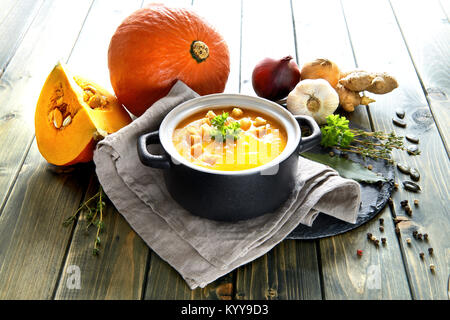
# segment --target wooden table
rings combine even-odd
[[[449,182],[450,104],[450,0],[416,1],[363,1],[359,0],[325,1],[252,1],[248,0],[214,1],[207,0],[167,1],[172,4],[192,7],[216,26],[227,40],[231,54],[231,71],[226,92],[254,94],[250,79],[253,67],[262,57],[292,55],[299,64],[322,56],[331,59],[344,69],[360,68],[389,72],[397,77],[400,87],[391,93],[376,97],[377,101],[367,108],[359,106],[350,119],[369,130],[396,130],[398,134],[412,133],[420,137],[421,156],[411,157],[404,152],[395,154],[395,158],[420,170],[422,193],[414,194],[400,189],[393,195],[394,209],[386,207],[379,215],[385,222],[387,245],[377,248],[365,238],[368,231],[380,236],[378,218],[354,231],[317,241],[284,241],[264,256],[234,271],[202,289],[190,290],[180,276],[154,253],[132,230],[119,213],[110,205],[107,212],[100,256],[91,255],[95,229],[86,234],[84,223],[78,221],[66,229],[62,224],[97,187],[92,163],[65,170],[48,165],[38,152],[34,135],[34,107],[46,76],[58,60],[67,62],[73,70],[110,88],[106,53],[111,35],[124,17],[143,5],[143,0],[83,0],[79,1],[39,0],[0,0],[0,299],[449,299],[450,249]],[[400,235],[396,235],[393,217],[405,216],[398,203],[404,199],[421,201],[410,221],[399,223]],[[397,107],[405,109],[408,128],[393,127],[391,120]],[[416,229],[429,235],[429,242],[414,240],[411,233]],[[80,290],[69,283],[78,266],[80,273]],[[365,252],[360,259],[356,254],[357,248]],[[428,255],[428,247],[434,247],[434,255]],[[406,245],[406,238],[413,238],[412,245]],[[425,260],[418,258],[421,251],[425,252]],[[430,270],[430,264],[437,266],[434,274]]]

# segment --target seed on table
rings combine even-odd
[[[404,128],[407,126],[407,123],[404,121],[400,119],[393,118],[392,121],[394,125]]]
[[[409,205],[405,207],[405,211],[408,216],[412,216],[412,210],[410,206]]]
[[[398,109],[395,111],[397,116],[401,119],[404,119],[405,115],[405,111],[402,109]]]
[[[396,189],[397,190],[399,186],[399,184],[398,183],[394,183],[394,189]]]
[[[379,227],[380,232],[384,232],[384,227],[382,226]]]
[[[370,239],[372,241],[376,241],[377,240],[375,236],[372,235]]]
[[[386,243],[386,238],[382,237],[384,238],[381,238],[381,241],[384,246]]]
[[[405,174],[410,174],[410,167],[406,165],[398,163],[397,165],[397,169],[401,172]]]
[[[414,232],[413,230],[413,234],[412,232],[414,238],[417,238],[418,232],[416,229]]]
[[[418,144],[419,142],[419,138],[417,136],[413,135],[406,135],[405,138],[409,141],[413,143]]]
[[[430,264],[430,269],[433,273],[436,269],[436,268],[434,264]]]
[[[413,168],[411,168],[409,174],[412,180],[415,181],[419,181],[420,179],[420,173],[417,169]]]
[[[407,237],[406,242],[409,246],[411,244],[411,240],[412,239],[408,238]]]
[[[371,234],[373,233],[367,233],[367,239],[370,240],[371,240],[373,235]]]
[[[434,248],[428,248],[428,251],[430,255],[433,255],[434,250],[432,249]]]
[[[428,241],[429,236],[428,235],[426,232],[424,235],[423,233],[424,240]]]
[[[379,246],[379,241],[380,240],[376,239],[375,238],[374,243],[376,246]]]
[[[419,233],[418,232],[417,237],[418,240],[422,240],[422,235],[423,234]]]
[[[414,205],[417,206],[419,205],[419,200],[417,199],[414,200]]]
[[[379,220],[380,225],[384,225],[384,220],[385,219],[381,218]]]
[[[408,204],[408,200],[402,200],[400,203],[402,207],[406,207]]]
[[[369,169],[367,170],[372,170],[373,168],[373,167],[370,163],[367,168]]]
[[[363,250],[358,249],[357,252],[357,254],[360,258],[363,254]]]
[[[424,253],[422,252],[420,252],[419,255],[422,260],[424,260]]]
[[[407,153],[411,155],[416,155],[420,154],[420,152],[417,145],[409,145],[407,148]]]
[[[402,182],[405,189],[406,190],[413,192],[419,192],[421,189],[419,185],[411,181],[407,180]]]

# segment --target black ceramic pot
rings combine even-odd
[[[163,170],[166,186],[171,195],[180,205],[193,214],[206,218],[223,221],[235,221],[249,219],[275,210],[285,202],[293,190],[298,167],[298,161],[299,153],[307,150],[318,144],[321,138],[320,130],[313,118],[306,116],[294,116],[284,108],[273,102],[261,98],[235,94],[214,94],[190,100],[174,108],[163,120],[158,131],[142,135],[138,140],[138,152],[141,162],[145,165]],[[172,135],[178,124],[189,116],[202,110],[212,109],[227,106],[236,106],[257,111],[262,114],[266,114],[277,120],[287,130],[287,145],[280,155],[270,162],[255,168],[239,171],[219,171],[198,166],[189,162],[178,153],[172,142]],[[150,144],[162,144],[163,154],[151,154],[146,147]],[[313,134],[302,139],[300,126],[308,126]]]

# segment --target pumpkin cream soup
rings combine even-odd
[[[286,145],[287,137],[285,129],[273,118],[255,111],[237,107],[225,107],[212,109],[194,114],[180,123],[174,132],[173,141],[176,150],[186,159],[192,163],[200,166],[216,170],[229,171],[239,171],[260,166],[269,162],[281,154]]]

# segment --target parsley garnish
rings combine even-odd
[[[229,124],[230,125],[225,125],[226,122],[229,116],[228,112],[223,112],[222,115],[219,115],[210,120],[213,127],[211,131],[211,135],[212,139],[220,141],[224,141],[228,138],[232,138],[236,141],[239,137],[239,133],[241,132],[240,123],[236,121]]]
[[[350,122],[344,117],[340,117],[339,115],[335,115],[331,114],[326,118],[327,124],[321,128],[322,136],[321,144],[325,147],[329,147],[337,145],[344,148],[349,146],[353,139],[354,135],[349,128],[348,123]]]

